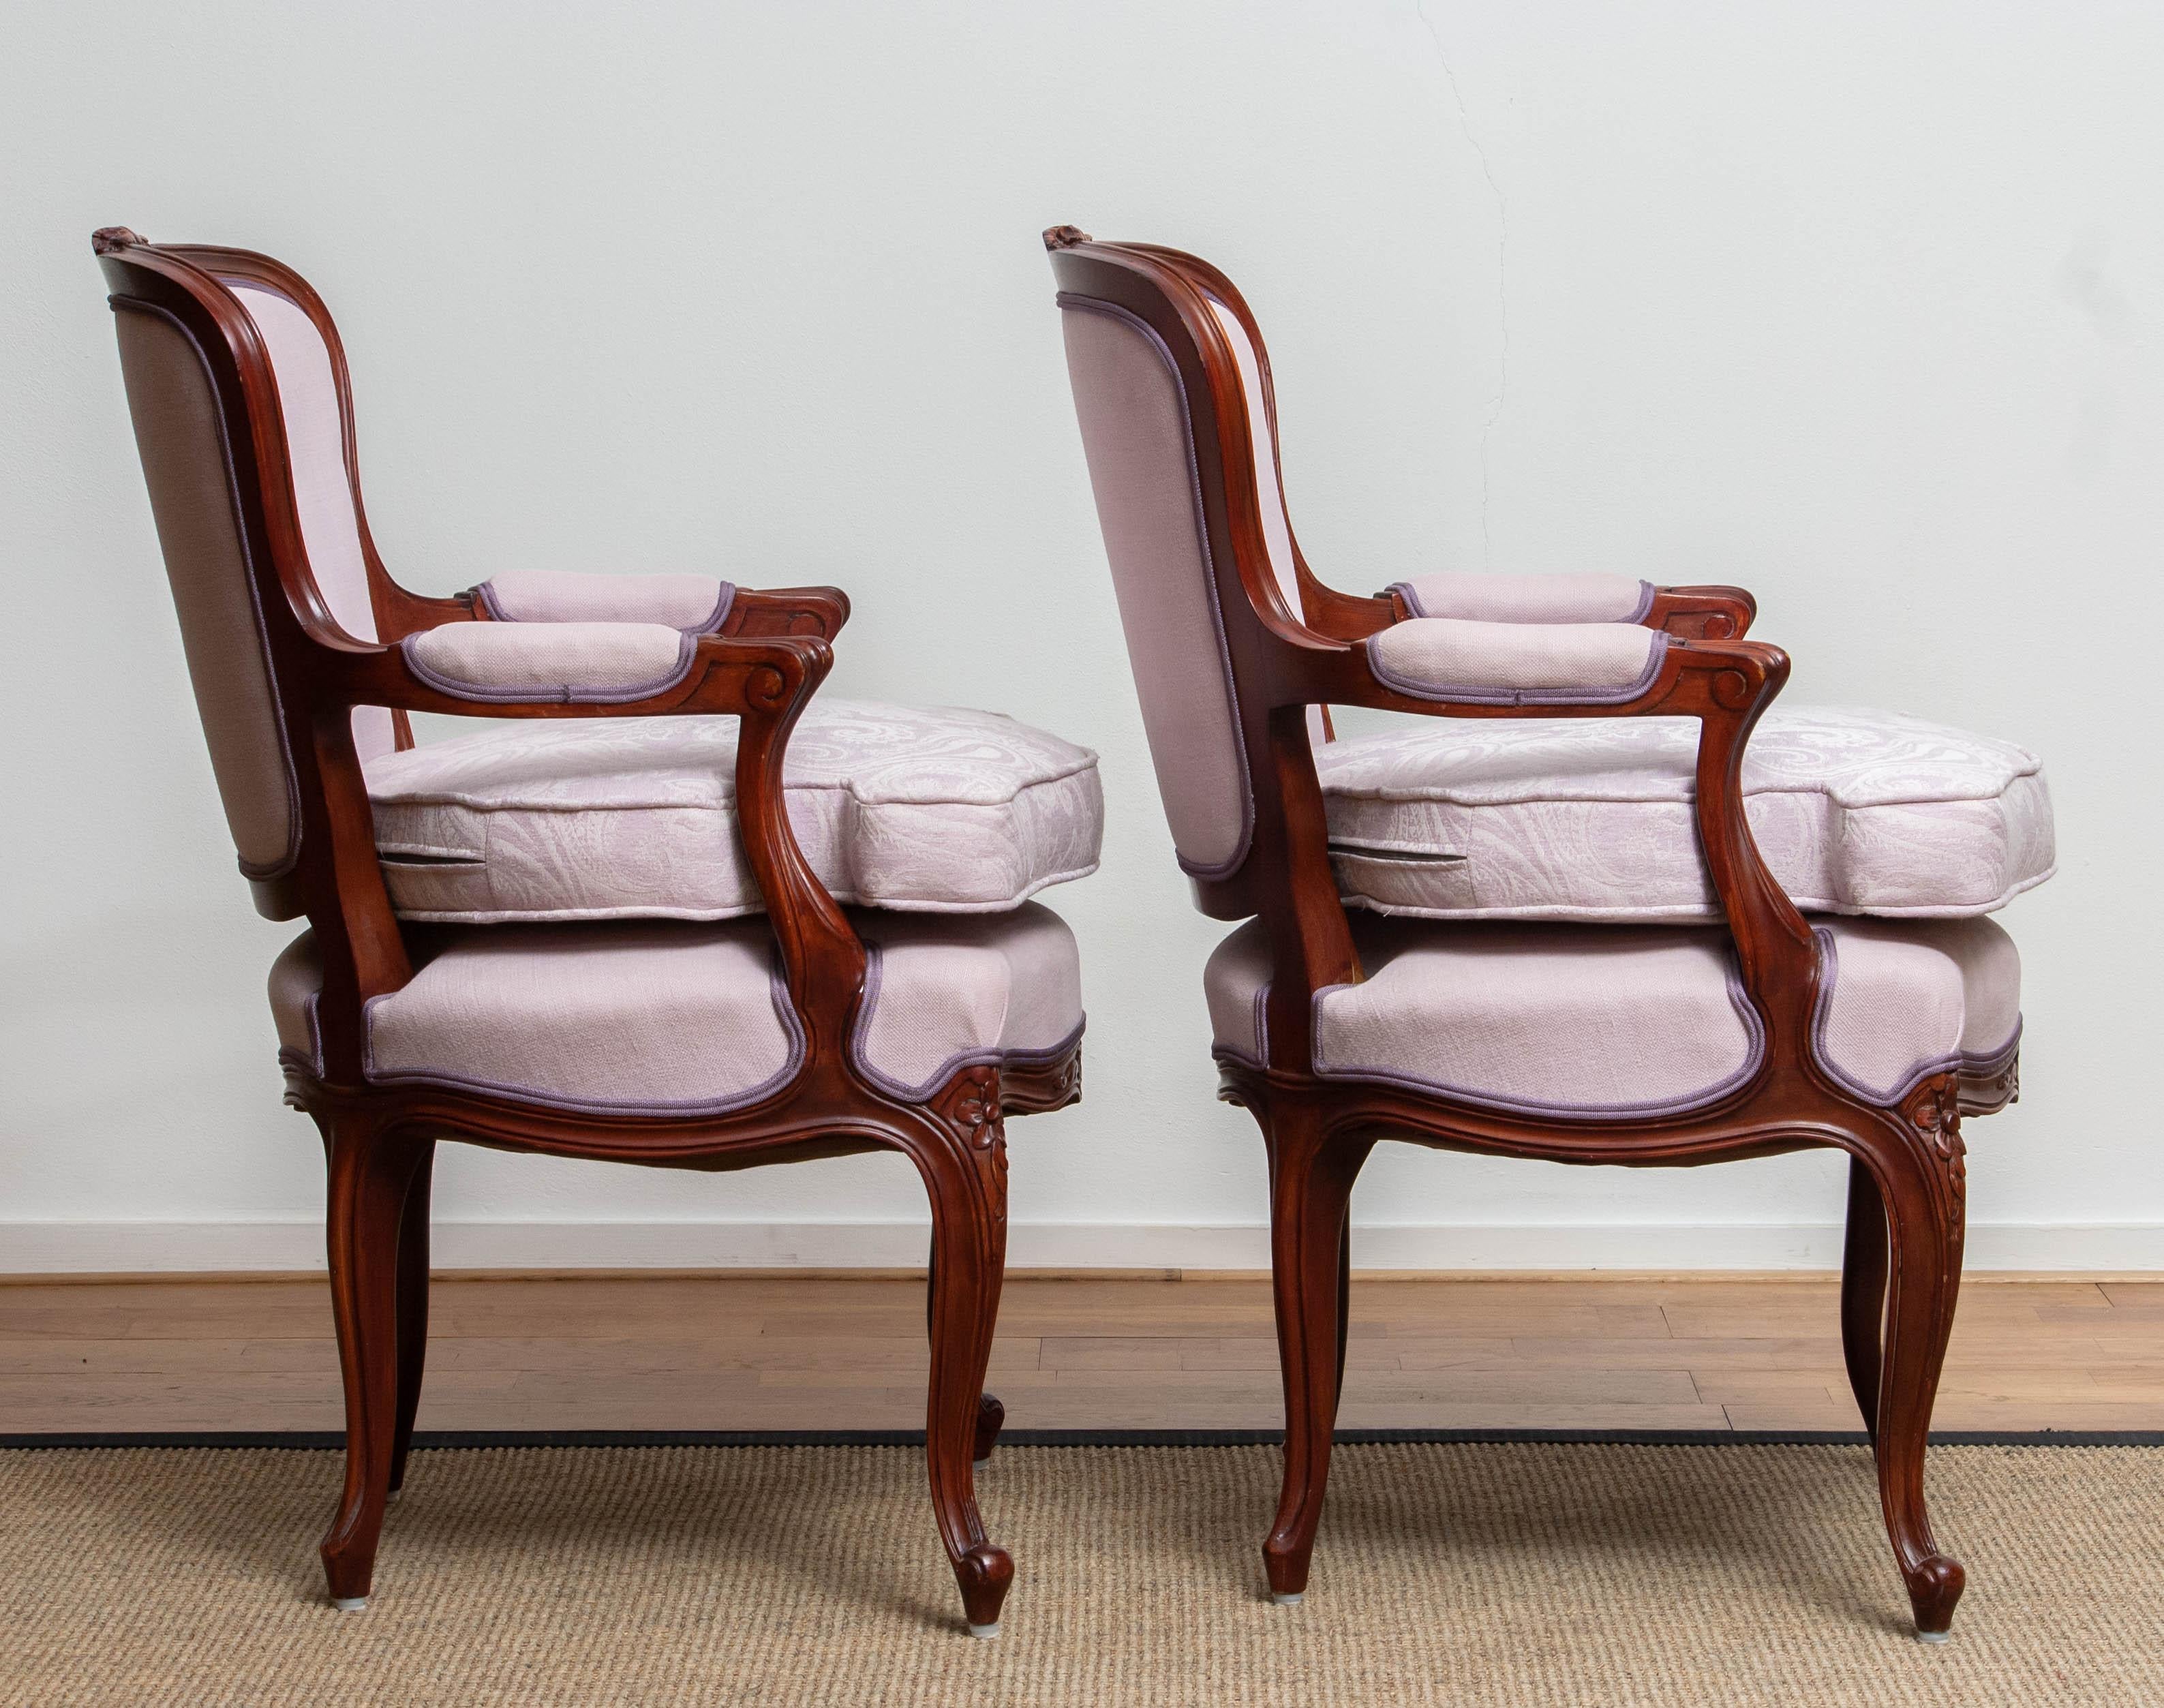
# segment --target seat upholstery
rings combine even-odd
[[[1694,828],[1695,721],[1637,720],[1425,721],[1316,749],[1340,888],[1347,903],[1383,912],[1441,918],[1637,921],[1712,918],[1716,909]],[[1806,912],[1948,918],[1988,912],[2052,875],[2056,859],[2050,795],[2037,756],[2015,745],[1884,711],[1811,708],[1767,713],[1751,738],[1744,771],[1750,825],[1775,877]]]
[[[763,905],[739,845],[734,794],[736,718],[687,717],[628,720],[563,720],[503,726],[381,757],[367,768],[377,840],[394,906],[407,918],[466,923],[649,917],[715,920],[759,912]],[[1094,871],[1102,834],[1103,801],[1095,754],[997,714],[967,709],[909,707],[822,699],[808,707],[790,740],[785,773],[792,826],[821,881],[842,901],[907,911],[968,912],[1011,909],[1039,890]]]
[[[1314,1040],[1319,1075],[1400,1085],[1507,1112],[1554,1119],[1670,1116],[1713,1103],[1750,1080],[1762,1062],[1763,1029],[1741,986],[1726,933],[1654,926],[1626,932],[1570,925],[1437,922],[1368,917],[1355,933],[1367,978],[1316,992]],[[1954,1067],[1993,1071],[2009,1059],[2020,1038],[2019,961],[2011,939],[1991,920],[1907,922],[1837,921],[1816,928],[1830,954],[1814,1040],[1820,1061],[1843,1082],[1874,1101],[1893,1102],[1926,1075]],[[1263,1060],[1262,1001],[1269,975],[1266,933],[1252,921],[1221,943],[1205,968],[1205,984],[1218,1051],[1249,1063]]]
[[[493,618],[500,622],[656,623],[696,634],[719,630],[735,598],[734,585],[713,576],[691,574],[612,575],[580,572],[528,570],[502,573],[473,590],[479,605]]]
[[[406,985],[367,1005],[366,1075],[376,1084],[428,1084],[488,1092],[584,1112],[685,1116],[727,1112],[770,1096],[796,1073],[804,1048],[766,922],[751,920],[706,926],[654,922],[504,928],[448,933]],[[865,912],[852,915],[872,961],[866,996],[850,1043],[853,1058],[885,1089],[921,1099],[966,1064],[1022,1065],[1058,1059],[1075,1043],[1083,1026],[1077,948],[1067,926],[1048,910],[1031,903],[1003,914],[966,918],[901,918]],[[323,972],[313,933],[302,933],[274,964],[269,989],[283,1060],[320,1071],[314,1010]]]

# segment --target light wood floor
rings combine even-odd
[[[721,1276],[438,1280],[422,1429],[779,1429],[921,1427],[926,1369],[921,1283],[906,1278]],[[1851,1430],[1859,1426],[1841,1368],[1833,1278],[1355,1279],[1344,1427]],[[336,1430],[343,1421],[327,1291],[318,1280],[0,1284],[0,1432]],[[1007,1282],[989,1385],[1022,1428],[1274,1428],[1282,1422],[1268,1287],[1260,1279],[1016,1278]],[[2164,1283],[1972,1280],[1965,1287],[1936,1424],[1946,1430],[2164,1430]]]

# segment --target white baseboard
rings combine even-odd
[[[431,1246],[435,1264],[451,1269],[888,1268],[922,1264],[928,1227],[920,1222],[437,1222]],[[1827,1269],[1840,1266],[1842,1233],[1837,1224],[1552,1224],[1355,1226],[1354,1266],[1386,1270]],[[322,1267],[323,1232],[318,1222],[0,1222],[0,1274],[299,1270]],[[1008,1264],[1017,1269],[1265,1269],[1269,1260],[1266,1231],[1260,1226],[1017,1223],[1010,1231]],[[1971,1224],[1965,1262],[1973,1270],[2164,1271],[2164,1224]]]

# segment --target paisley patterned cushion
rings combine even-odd
[[[1642,921],[1710,917],[1717,911],[1695,837],[1691,805],[1698,724],[1689,719],[1599,719],[1487,721],[1409,719],[1402,728],[1317,749],[1340,886],[1347,902],[1384,912],[1434,917]],[[1772,871],[1800,907],[1810,911],[1900,917],[1961,917],[1992,912],[2055,871],[2052,811],[2040,760],[2023,748],[1893,712],[1841,707],[1768,712],[1752,737],[1744,767],[1750,823]]]
[[[650,917],[718,921],[763,910],[738,838],[734,792],[737,719],[686,717],[517,723],[377,758],[366,767],[379,847],[393,904],[406,918],[466,923]],[[819,700],[808,708],[790,738],[786,774],[791,822],[813,869],[839,901],[933,913],[1010,910],[1041,889],[1095,870],[1103,824],[1096,754],[994,712]]]

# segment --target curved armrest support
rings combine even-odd
[[[1700,721],[1694,806],[1697,833],[1714,888],[1736,944],[1743,984],[1768,1026],[1769,1048],[1795,1061],[1808,1059],[1808,1033],[1820,979],[1818,946],[1804,917],[1766,867],[1746,819],[1741,770],[1750,732],[1788,681],[1791,663],[1781,649],[1748,640],[1699,641],[1636,630],[1652,665],[1631,696],[1543,700],[1448,698],[1408,692],[1370,660],[1384,635],[1351,645],[1273,626],[1271,743],[1289,818],[1299,831],[1295,859],[1327,874],[1326,823],[1305,736],[1305,707],[1315,703],[1358,705],[1428,716],[1471,717],[1692,717]],[[1301,968],[1319,983],[1341,978],[1352,951],[1340,909],[1335,920],[1301,918],[1297,933]],[[1515,626],[1457,623],[1452,630],[1500,629],[1522,636]],[[1309,876],[1308,886],[1335,886],[1326,877]],[[1421,629],[1419,620],[1398,628]]]
[[[621,628],[665,637],[668,647],[683,649],[685,661],[673,681],[640,697],[589,700],[454,693],[415,666],[412,645],[323,645],[316,721],[336,741],[355,704],[491,717],[618,717],[733,714],[742,720],[735,768],[740,835],[780,949],[793,1004],[807,1035],[807,1061],[842,1060],[848,1021],[863,988],[866,953],[845,915],[816,875],[797,843],[785,807],[782,775],[788,735],[834,661],[831,646],[820,636],[691,637],[652,625],[556,625],[508,631],[544,637],[583,628]],[[491,625],[456,625],[453,633],[484,633]],[[363,853],[372,868],[373,842]]]

